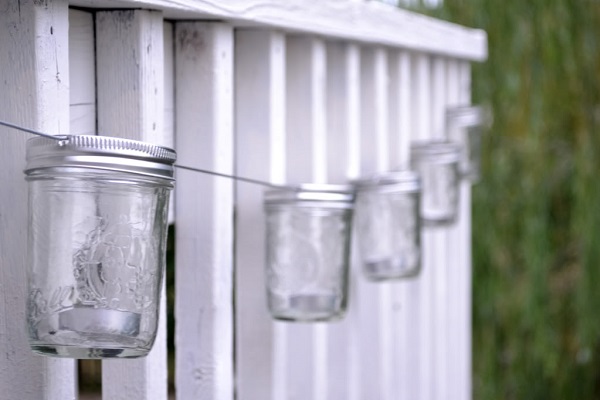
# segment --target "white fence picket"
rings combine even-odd
[[[236,31],[235,64],[236,156],[236,171],[238,175],[279,183],[285,180],[285,39],[284,34],[265,30],[241,29]],[[278,352],[285,351],[274,344],[274,325],[267,311],[265,267],[265,228],[262,201],[264,188],[240,182],[236,188],[236,330],[236,359],[237,395],[240,400],[269,399],[283,399],[286,382],[283,376],[278,376],[276,381],[274,374],[279,369],[275,357],[284,357]]]
[[[332,183],[346,183],[349,179],[358,178],[358,172],[360,132],[360,48],[356,43],[330,42],[327,46],[327,121],[328,181]],[[359,363],[357,326],[358,322],[358,304],[355,298],[355,278],[350,270],[349,309],[343,320],[328,324],[328,346],[327,353],[328,387],[326,391],[326,398],[332,400],[354,400],[358,398],[360,381],[358,373]]]
[[[34,355],[29,348],[25,321],[27,292],[26,284],[27,240],[27,185],[24,178],[26,134],[0,126],[0,183],[5,190],[0,191],[0,321],[0,389],[4,400],[35,400],[41,398],[51,400],[74,399],[76,390],[74,360],[46,358]],[[53,134],[69,134],[69,119],[68,6],[63,0],[49,3],[29,2],[5,2],[0,17],[0,87],[3,94],[0,98],[0,119],[23,125]]]
[[[389,74],[390,164],[393,169],[409,169],[409,160],[411,129],[411,63],[410,54],[405,51],[392,51],[389,58]],[[401,281],[393,284],[391,305],[392,309],[390,327],[392,341],[389,350],[391,352],[393,377],[392,386],[392,393],[399,399],[409,399],[408,390],[413,381],[409,378],[414,367],[412,361],[416,355],[413,343],[414,337],[414,325],[411,319],[414,312],[414,299],[409,296],[408,285],[417,278],[406,281]]]
[[[355,301],[358,301],[360,361],[361,369],[361,397],[369,396],[385,400],[390,378],[387,371],[388,351],[382,352],[382,347],[389,342],[389,327],[385,304],[391,304],[389,285],[381,285],[365,280],[360,259],[355,267],[355,273],[353,277],[356,281],[357,293]],[[383,172],[389,169],[388,120],[387,54],[383,48],[363,48],[361,54],[361,135],[360,166],[361,176],[365,177],[377,173]]]
[[[417,349],[418,354],[415,360],[416,379],[412,389],[411,398],[432,399],[433,382],[432,363],[433,346],[432,317],[432,279],[435,257],[435,249],[431,231],[425,229],[421,231],[422,245],[422,270],[417,280],[410,283],[411,296],[415,296],[415,317],[417,336],[413,344]],[[413,95],[415,99],[414,123],[413,128],[414,135],[412,138],[418,140],[426,140],[430,138],[431,132],[431,103],[430,60],[428,54],[418,53],[413,60]]]
[[[326,47],[322,40],[310,37],[298,36],[289,36],[286,41],[286,159],[287,182],[292,183],[323,183],[327,180],[325,95],[326,73]],[[283,342],[286,356],[285,365],[281,370],[275,372],[275,381],[282,378],[287,382],[286,399],[320,399],[326,386],[326,372],[323,368],[323,361],[326,365],[325,343],[328,339],[322,324],[293,324],[286,322],[276,322],[276,333]]]
[[[175,148],[175,59],[174,50],[175,46],[174,35],[174,27],[172,22],[163,22],[164,73],[163,83],[164,89],[164,118],[163,122],[164,140],[163,145],[171,148]],[[170,205],[168,213],[168,223],[172,225],[175,221],[175,191],[172,191],[170,197]]]
[[[183,400],[194,399],[228,400],[233,398],[233,273],[233,184],[231,180],[180,170],[177,174],[178,182],[176,200],[176,290],[175,307],[176,329],[176,381],[178,398]],[[233,172],[233,32],[232,26],[221,23],[180,22],[176,24],[176,148],[178,152],[179,164],[229,174]]]
[[[97,14],[96,23],[97,78],[98,110],[98,132],[103,135],[129,138],[159,144],[169,144],[173,140],[165,138],[163,127],[164,108],[163,79],[164,58],[163,47],[163,22],[161,13],[143,10],[127,10],[125,11],[104,11]],[[167,395],[166,352],[166,302],[163,284],[160,306],[161,311],[156,342],[148,357],[134,360],[103,360],[103,398],[113,400],[126,399],[130,400],[165,399]]]
[[[463,181],[461,185],[461,196],[460,213],[461,217],[457,224],[455,234],[450,237],[450,247],[456,246],[460,251],[459,262],[456,268],[458,276],[458,283],[455,289],[459,300],[458,309],[458,324],[457,337],[459,350],[457,367],[459,372],[457,377],[459,392],[458,399],[471,399],[472,395],[472,287],[471,232],[471,187],[469,182]],[[461,60],[459,68],[459,104],[470,104],[471,96],[471,65]]]
[[[432,284],[430,293],[432,309],[432,334],[433,338],[431,360],[432,372],[433,376],[432,395],[434,399],[445,400],[447,392],[447,350],[446,345],[448,326],[446,304],[447,298],[446,293],[447,289],[448,261],[447,241],[448,227],[436,227],[430,229],[434,248],[432,249],[431,280]],[[430,138],[436,140],[446,140],[445,124],[446,94],[446,60],[440,57],[434,57],[431,61],[431,100],[431,126]]]
[[[447,280],[448,290],[446,294],[448,329],[446,341],[448,350],[446,362],[446,366],[448,373],[448,396],[454,399],[463,400],[465,399],[460,389],[462,377],[461,367],[458,366],[456,360],[461,359],[461,340],[459,336],[461,329],[461,302],[459,298],[458,287],[461,283],[461,274],[460,270],[464,268],[462,264],[461,255],[462,250],[457,246],[455,237],[460,237],[459,226],[464,223],[463,204],[465,202],[464,191],[461,187],[460,200],[461,202],[459,220],[456,225],[449,228],[450,231],[448,239],[448,257],[449,259]],[[460,62],[456,60],[450,60],[447,66],[447,102],[449,106],[453,106],[460,105],[460,99],[461,95],[460,86]]]

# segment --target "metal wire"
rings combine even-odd
[[[285,189],[286,187],[281,185],[273,184],[268,182],[255,179],[226,174],[208,170],[191,167],[175,164],[174,166],[181,169],[193,171],[212,175],[227,178],[258,185],[279,189]]]
[[[8,127],[25,132],[26,132],[43,137],[56,140],[62,140],[66,139],[66,135],[52,135],[24,127],[8,122],[1,120],[0,121],[0,125],[2,125]]]
[[[286,187],[282,185],[273,184],[265,181],[217,172],[198,168],[175,164],[174,166],[181,169],[198,172],[211,175],[235,180],[277,189],[285,189]],[[1,125],[32,134],[43,137],[56,140],[64,140],[68,137],[64,135],[52,135],[17,125],[6,121],[0,120],[0,125]]]

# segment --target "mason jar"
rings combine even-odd
[[[264,204],[266,215],[266,267],[268,308],[275,319],[294,321],[325,321],[341,317],[346,309],[348,290],[348,280],[351,226],[354,196],[352,187],[344,185],[326,185],[309,184],[270,190],[265,193]]]
[[[413,170],[417,171],[421,178],[422,188],[421,218],[425,226],[442,226],[454,223],[457,217],[459,197],[459,166],[461,147],[456,143],[445,141],[433,141],[417,141],[411,144],[411,165]]]
[[[446,125],[448,137],[457,142],[463,143],[461,160],[459,166],[459,172],[461,177],[473,183],[477,182],[480,178],[481,152],[481,144],[484,130],[489,127],[491,120],[491,114],[489,110],[482,106],[459,106],[450,108],[446,111]]]
[[[365,276],[369,279],[376,281],[414,277],[420,272],[421,264],[420,231],[420,200],[421,186],[419,177],[416,173],[406,170],[377,175],[370,178],[355,181],[356,193],[355,216],[357,237]]]
[[[91,136],[67,136],[62,140],[35,137],[27,142],[27,164],[25,172],[29,188],[29,232],[27,321],[30,346],[34,352],[54,356],[80,358],[141,357],[149,353],[155,338],[159,312],[161,282],[164,274],[169,194],[173,187],[173,166],[176,156],[174,150],[142,142],[111,137]]]

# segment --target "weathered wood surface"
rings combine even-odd
[[[225,20],[240,26],[249,25],[293,32],[395,47],[400,47],[412,50],[445,55],[472,60],[484,60],[487,55],[487,39],[484,31],[467,28],[414,13],[375,1],[325,0],[308,2],[304,0],[269,1],[261,0],[230,0],[226,2],[213,0],[73,0],[72,4],[84,6],[158,9],[163,11],[168,18]]]
[[[163,42],[163,20],[161,12],[142,10],[129,10],[125,11],[104,11],[96,14],[97,102],[98,132],[103,135],[121,137],[162,145],[172,144],[172,138],[167,137],[163,128],[164,109],[163,76],[164,63]],[[157,336],[153,349],[146,358],[131,360],[103,360],[103,398],[107,400],[164,400],[167,396],[166,321],[166,301],[163,282],[161,297],[159,323]]]
[[[57,400],[74,399],[76,390],[74,361],[37,356],[32,353],[27,342],[26,317],[26,268],[28,248],[27,187],[23,172],[25,165],[25,143],[29,135],[0,126],[0,255],[0,398],[8,400]],[[69,118],[68,7],[65,1],[36,2],[32,1],[11,2],[3,0],[0,5],[0,110],[1,119],[56,135],[69,133]]]
[[[233,184],[231,180],[179,169],[177,173],[176,216],[176,290],[175,307],[176,329],[176,382],[178,399],[228,400],[233,398],[234,389],[233,368],[234,357],[233,344],[234,323],[233,316],[233,199]],[[176,147],[180,164],[229,174],[233,173],[233,28],[223,23],[179,22],[175,24],[176,91]]]

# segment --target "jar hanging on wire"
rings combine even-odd
[[[157,331],[160,289],[164,273],[169,194],[173,187],[173,166],[176,156],[174,150],[137,141],[102,136],[67,136],[62,139],[32,138],[27,143],[26,179],[29,183],[29,240],[27,317],[30,344],[33,351],[47,355],[77,358],[137,357],[146,355],[152,347]]]
[[[432,140],[413,142],[411,146],[411,167],[421,176],[422,189],[421,217],[425,226],[442,226],[454,223],[457,217],[459,198],[459,164],[461,149],[459,145],[453,142]]]
[[[346,309],[348,289],[350,242],[354,195],[352,187],[344,185],[326,185],[308,184],[294,187],[290,186],[267,191],[265,195],[264,204],[266,215],[267,295],[270,312],[275,319],[295,321],[325,321],[341,317]]]
[[[420,220],[419,216],[421,187],[420,180],[415,172],[406,170],[377,175],[370,178],[355,181],[356,193],[355,218],[357,229],[357,236],[364,272],[367,278],[375,281],[408,278],[418,275],[421,267],[420,226]]]
[[[488,128],[491,123],[491,113],[488,108],[481,106],[460,106],[449,108],[446,113],[446,128],[448,137],[452,140],[463,144],[459,171],[462,178],[466,179],[472,183],[476,183],[480,178],[481,171],[481,146],[484,131]]]

